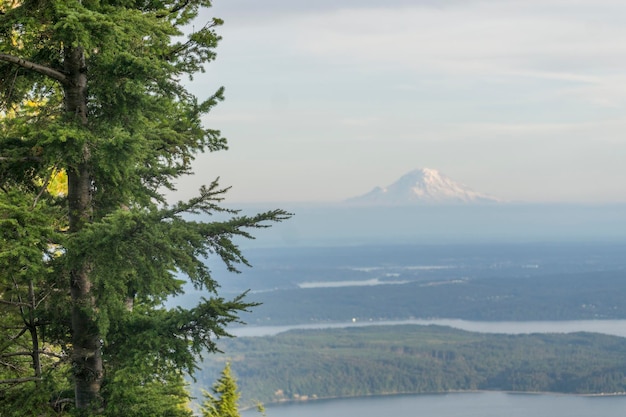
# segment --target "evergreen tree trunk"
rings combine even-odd
[[[99,409],[99,393],[103,376],[100,335],[94,318],[96,304],[92,291],[90,259],[69,254],[72,259],[81,259],[75,263],[70,271],[70,285],[72,304],[71,322],[72,336],[72,360],[75,382],[76,407],[80,409]],[[77,233],[92,218],[91,167],[91,154],[88,141],[82,142],[80,151],[81,159],[75,166],[68,166],[69,233]],[[87,78],[84,51],[79,47],[67,47],[65,51],[64,64],[68,79],[64,86],[66,116],[82,127],[87,126]]]
[[[35,316],[36,303],[33,283],[31,279],[29,282],[29,301],[30,305],[29,310],[29,314],[27,328],[31,335],[32,353],[32,365],[35,378],[41,378],[42,374],[42,369],[40,357],[40,347],[38,331]],[[36,384],[40,384],[38,380]]]

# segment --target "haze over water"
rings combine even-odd
[[[248,337],[269,336],[295,329],[325,329],[368,326],[377,325],[401,325],[405,324],[428,325],[440,325],[473,332],[507,334],[558,333],[590,332],[617,336],[626,337],[626,320],[584,320],[562,321],[527,321],[513,322],[509,321],[493,322],[471,321],[455,319],[442,319],[424,320],[417,319],[413,320],[381,321],[370,321],[338,323],[326,323],[278,326],[248,326],[233,328],[231,332],[235,337]]]

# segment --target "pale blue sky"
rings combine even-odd
[[[367,192],[376,185],[385,186],[414,168],[431,167],[481,192],[519,201],[626,202],[626,3],[622,0],[413,0],[262,0],[216,0],[210,14],[225,19],[217,60],[192,82],[192,90],[203,98],[220,85],[226,86],[226,98],[205,121],[208,126],[220,129],[230,142],[229,151],[198,156],[195,175],[180,182],[178,197],[189,197],[203,184],[220,175],[223,185],[233,185],[227,201],[336,201]]]

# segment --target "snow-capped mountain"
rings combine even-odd
[[[496,203],[503,201],[495,197],[474,191],[468,187],[449,178],[434,169],[424,168],[411,171],[392,184],[384,188],[376,187],[368,193],[346,200],[351,203],[379,205],[434,204]]]

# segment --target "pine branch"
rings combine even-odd
[[[51,78],[58,81],[62,84],[66,84],[68,81],[67,76],[61,72],[49,67],[26,60],[9,54],[0,53],[0,61],[3,61],[17,65],[25,69],[30,70]]]
[[[173,59],[173,57],[188,49],[197,42],[190,37],[186,42],[179,45],[175,48],[168,52],[163,58],[169,61]],[[199,32],[201,32],[214,27],[218,26],[218,24],[214,22],[207,22],[202,28]]]

